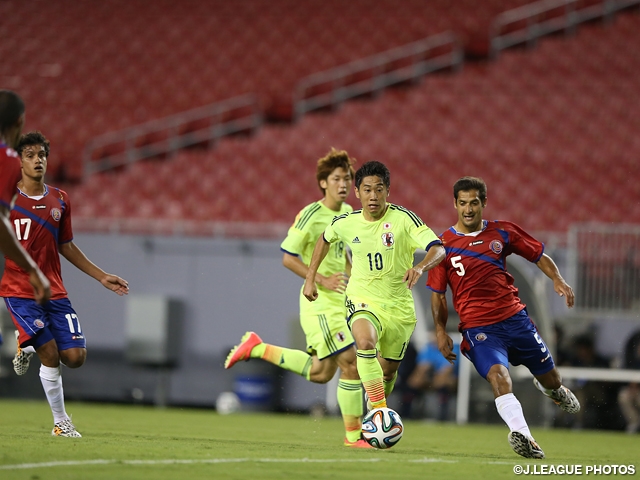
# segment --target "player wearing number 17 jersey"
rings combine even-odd
[[[342,241],[352,250],[352,274],[346,289],[349,325],[357,347],[357,368],[372,408],[385,407],[387,397],[393,388],[399,366],[416,323],[414,304],[411,290],[422,273],[438,264],[444,257],[444,251],[438,238],[415,213],[400,206],[386,202],[390,186],[390,172],[384,164],[375,161],[365,163],[355,174],[355,192],[361,203],[362,208],[335,218],[316,243],[303,289],[304,296],[312,302],[320,298],[314,279],[318,268],[330,250],[330,244]],[[419,248],[428,251],[421,262],[413,267],[414,253]]]
[[[513,393],[507,364],[524,365],[533,373],[535,386],[567,412],[574,413],[581,408],[573,393],[561,384],[561,378],[552,357],[520,299],[512,277],[506,270],[506,256],[514,253],[536,264],[554,283],[554,289],[560,296],[564,296],[568,307],[573,307],[574,297],[572,289],[564,280],[552,259],[544,253],[544,245],[532,237],[514,223],[503,221],[486,221],[481,218],[487,202],[487,185],[479,178],[463,177],[454,184],[454,205],[458,213],[458,222],[441,235],[446,252],[446,259],[429,273],[427,287],[432,290],[431,304],[439,350],[451,363],[456,357],[452,350],[453,343],[446,330],[448,312],[445,294],[448,284],[452,290],[454,307],[460,318],[459,330],[464,335],[460,350],[474,365],[479,374],[491,384],[498,412],[510,429],[508,440],[515,452],[527,458],[544,458],[544,453],[532,436],[524,417],[520,403]]]
[[[40,305],[35,301],[28,274],[10,259],[6,258],[5,270],[0,285],[0,296],[4,297],[7,308],[17,329],[18,351],[14,360],[14,369],[18,375],[26,373],[32,353],[37,353],[41,363],[40,378],[54,417],[54,428],[51,435],[69,437],[80,437],[65,410],[60,366],[61,360],[67,367],[77,368],[83,365],[86,357],[86,342],[77,315],[67,297],[67,293],[62,281],[59,254],[64,256],[69,262],[119,295],[128,294],[128,283],[115,275],[108,274],[91,262],[74,243],[71,225],[71,206],[68,195],[63,191],[45,184],[44,179],[49,151],[49,141],[39,132],[32,132],[23,136],[16,149],[21,159],[22,177],[17,186],[17,198],[10,218],[18,240],[50,280],[52,295],[50,302]]]

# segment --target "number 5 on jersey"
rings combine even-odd
[[[462,263],[461,262],[462,256],[454,256],[456,257],[451,257],[451,263],[454,268],[455,269],[458,276],[464,276],[465,274],[465,269]]]

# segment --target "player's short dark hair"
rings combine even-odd
[[[454,199],[457,200],[458,198],[458,193],[461,191],[478,190],[479,194],[480,200],[484,203],[487,197],[487,187],[485,182],[481,178],[477,177],[466,176],[457,180],[453,187],[453,191]]]
[[[21,157],[23,151],[25,147],[29,146],[42,145],[45,149],[45,154],[47,158],[49,156],[50,148],[50,143],[46,137],[39,131],[34,131],[26,134],[22,135],[16,147],[16,151]]]
[[[342,168],[349,172],[353,180],[355,173],[352,165],[355,163],[355,159],[351,159],[346,151],[339,151],[333,148],[329,151],[326,155],[318,160],[317,165],[316,178],[320,189],[325,195],[325,190],[320,185],[320,180],[327,180],[330,174],[337,168]]]
[[[21,97],[15,92],[8,90],[0,90],[0,132],[4,131],[16,124],[20,117],[25,111],[25,104]]]
[[[355,175],[355,185],[358,189],[363,179],[364,178],[370,176],[378,176],[382,181],[384,185],[388,188],[390,187],[390,173],[387,167],[383,163],[376,161],[369,161],[362,165],[357,171]]]

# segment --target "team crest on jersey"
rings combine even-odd
[[[383,229],[388,230],[390,230],[392,227],[391,223],[387,223],[389,222],[383,224]]]
[[[503,251],[503,243],[498,240],[493,240],[490,244],[490,248],[494,253],[499,254]]]
[[[51,210],[51,214],[52,218],[56,221],[59,221],[62,213],[60,209],[56,208],[52,208]]]
[[[394,236],[392,232],[387,232],[382,234],[382,242],[385,247],[391,247],[394,243]]]
[[[357,306],[359,309],[366,309],[368,308],[368,304],[364,303],[358,303]]]
[[[483,333],[477,333],[475,337],[476,341],[485,341],[487,339],[487,335]]]
[[[336,338],[339,342],[344,342],[345,338],[346,338],[345,334],[341,331],[335,334]]]
[[[39,319],[36,319],[34,322],[34,326],[37,328],[44,328],[44,326],[45,326],[43,321]]]

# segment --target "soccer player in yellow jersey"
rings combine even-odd
[[[411,290],[423,273],[436,266],[445,256],[445,251],[439,239],[414,212],[387,202],[390,185],[390,172],[384,164],[375,161],[365,163],[355,174],[355,195],[362,203],[362,208],[335,218],[318,239],[309,265],[302,294],[311,302],[321,299],[323,291],[317,292],[317,271],[335,243],[345,243],[352,251],[352,273],[346,290],[349,327],[356,343],[358,372],[368,396],[371,408],[386,407],[386,398],[392,391],[399,365],[416,324],[415,308]],[[422,247],[427,253],[421,262],[413,266],[414,252]]]
[[[350,266],[344,242],[336,242],[331,247],[327,260],[320,269],[315,271],[314,278],[323,294],[322,300],[311,305],[300,291],[300,320],[307,339],[307,352],[285,348],[264,343],[255,332],[247,332],[238,346],[231,350],[225,363],[225,368],[231,368],[237,361],[259,358],[300,375],[315,383],[326,383],[333,378],[338,368],[340,369],[337,398],[342,414],[346,432],[344,444],[349,447],[371,448],[361,437],[362,397],[362,384],[357,373],[354,341],[346,322],[345,290]],[[308,205],[300,211],[281,246],[283,253],[283,265],[302,278],[306,278],[310,259],[317,239],[336,216],[350,212],[352,208],[345,202],[352,185],[354,173],[351,160],[346,152],[332,149],[326,156],[318,160],[316,177],[324,198]]]

